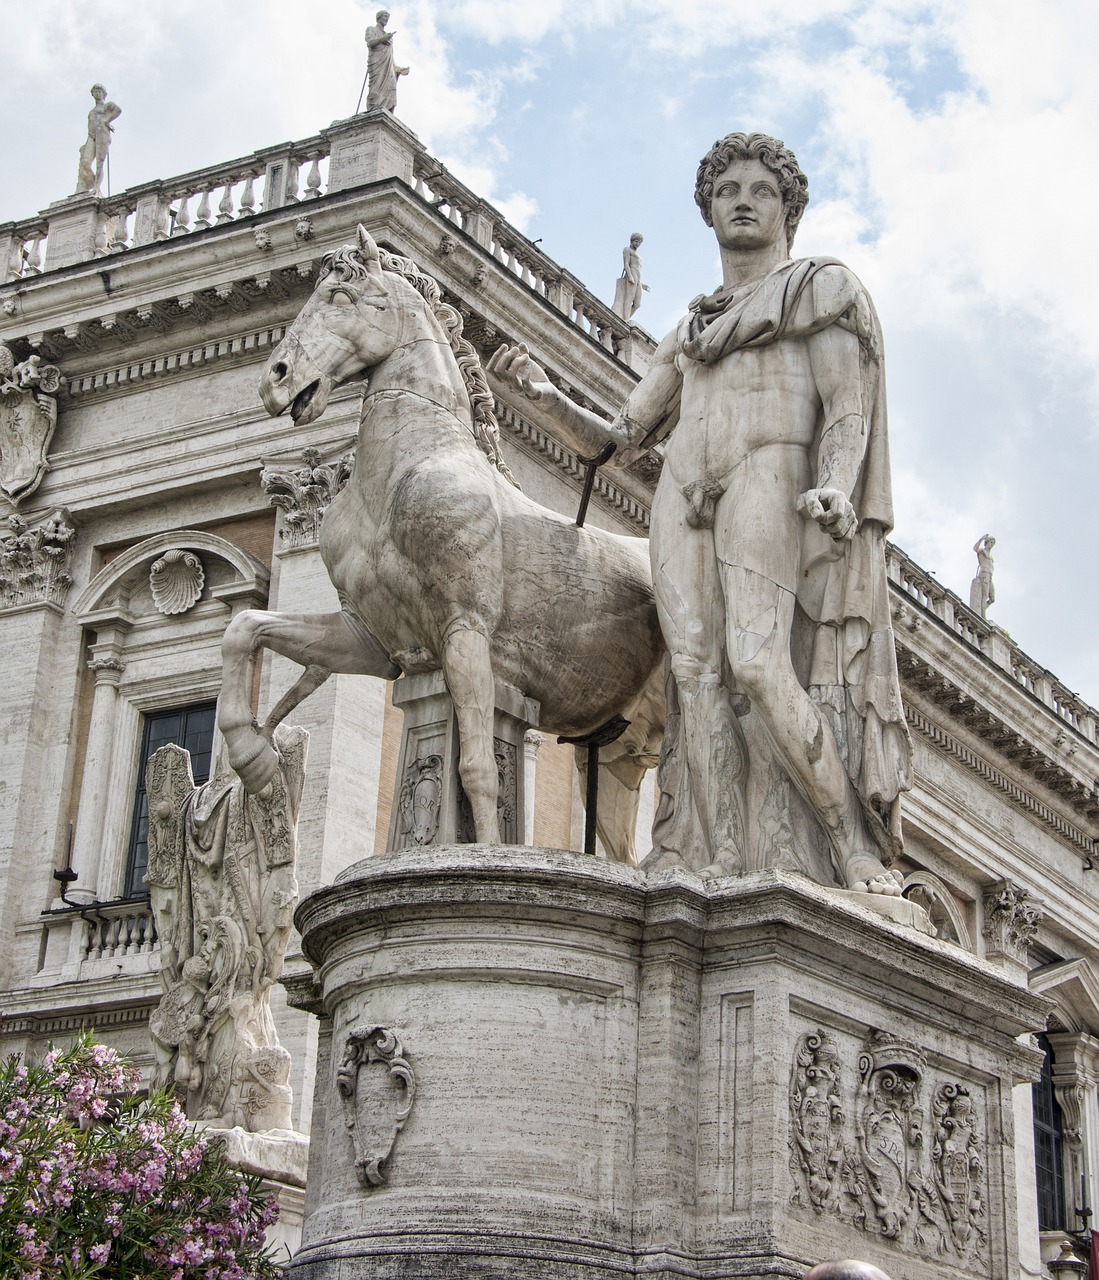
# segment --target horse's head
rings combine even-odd
[[[389,290],[381,266],[377,245],[362,225],[358,226],[358,246],[347,245],[326,256],[317,286],[270,359],[260,384],[260,396],[267,411],[275,417],[289,408],[295,423],[304,425],[317,419],[324,411],[333,387],[378,364],[396,348],[399,329],[399,308],[390,305]]]

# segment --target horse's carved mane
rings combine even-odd
[[[410,259],[396,255],[378,246],[381,270],[400,275],[422,296],[444,330],[462,376],[470,402],[474,438],[480,449],[501,474],[516,488],[520,487],[504,461],[500,445],[499,425],[494,410],[494,398],[476,350],[463,335],[463,319],[456,309],[442,301],[440,288],[436,280],[425,273]],[[346,245],[325,255],[320,274],[321,279],[335,271],[343,281],[360,281],[367,278],[368,272],[359,247]]]

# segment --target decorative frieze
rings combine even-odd
[[[314,545],[318,539],[320,525],[325,511],[333,499],[348,483],[354,464],[354,449],[349,450],[334,463],[321,463],[319,450],[308,448],[302,451],[303,465],[274,464],[264,467],[259,480],[271,504],[283,510],[283,525],[279,535],[287,549]]]
[[[1038,930],[1043,914],[1040,906],[1026,889],[1009,880],[1001,880],[987,889],[984,896],[984,932],[987,954],[993,958],[1002,956],[1024,965],[1027,963],[1027,951]]]
[[[986,1170],[980,1120],[970,1089],[958,1080],[942,1079],[931,1089],[925,1053],[908,1040],[873,1030],[857,1053],[853,1071],[830,1034],[820,1029],[801,1036],[795,1048],[790,1087],[792,1206],[809,1206],[816,1214],[832,1216],[871,1235],[893,1240],[908,1252],[940,1260],[949,1255],[969,1264],[981,1255],[987,1237]]]
[[[354,1145],[356,1173],[365,1188],[378,1187],[388,1180],[389,1170],[386,1166],[415,1101],[416,1078],[400,1039],[394,1030],[383,1026],[359,1026],[348,1035],[343,1059],[337,1073],[336,1085],[344,1106],[345,1121]],[[374,1065],[382,1069],[370,1071]]]
[[[0,609],[44,603],[60,605],[72,581],[68,571],[72,555],[76,531],[65,509],[57,509],[35,527],[30,527],[25,519],[14,513],[7,518],[7,533],[0,534]]]

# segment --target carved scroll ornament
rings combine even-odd
[[[791,1081],[792,1154],[795,1167],[800,1169],[804,1177],[810,1203],[819,1211],[827,1207],[833,1202],[842,1154],[844,1112],[841,1099],[839,1058],[834,1045],[823,1031],[801,1036],[796,1052]]]
[[[343,1061],[337,1073],[336,1084],[344,1104],[346,1123],[354,1145],[356,1173],[365,1188],[380,1186],[387,1181],[389,1169],[385,1167],[414,1104],[416,1089],[415,1075],[395,1030],[381,1026],[360,1026],[348,1035]]]

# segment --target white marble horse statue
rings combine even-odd
[[[270,739],[276,723],[332,672],[386,677],[441,669],[456,710],[460,739],[460,774],[479,842],[499,842],[493,733],[494,679],[501,679],[540,703],[542,730],[575,738],[591,733],[619,714],[632,723],[601,769],[600,833],[611,857],[631,861],[637,789],[658,748],[663,726],[663,644],[654,603],[646,541],[575,524],[522,494],[501,457],[491,392],[457,311],[440,301],[438,285],[409,261],[386,252],[359,226],[357,246],[346,246],[326,256],[317,287],[269,361],[259,390],[271,415],[287,411],[303,426],[323,414],[333,386],[366,374],[353,474],[324,514],[319,549],[342,606],[337,613],[304,615],[249,610],[235,618],[225,634],[223,683],[217,719],[233,766],[250,792],[262,789],[278,767]],[[253,664],[260,647],[273,650],[307,669],[261,727],[250,704]]]

